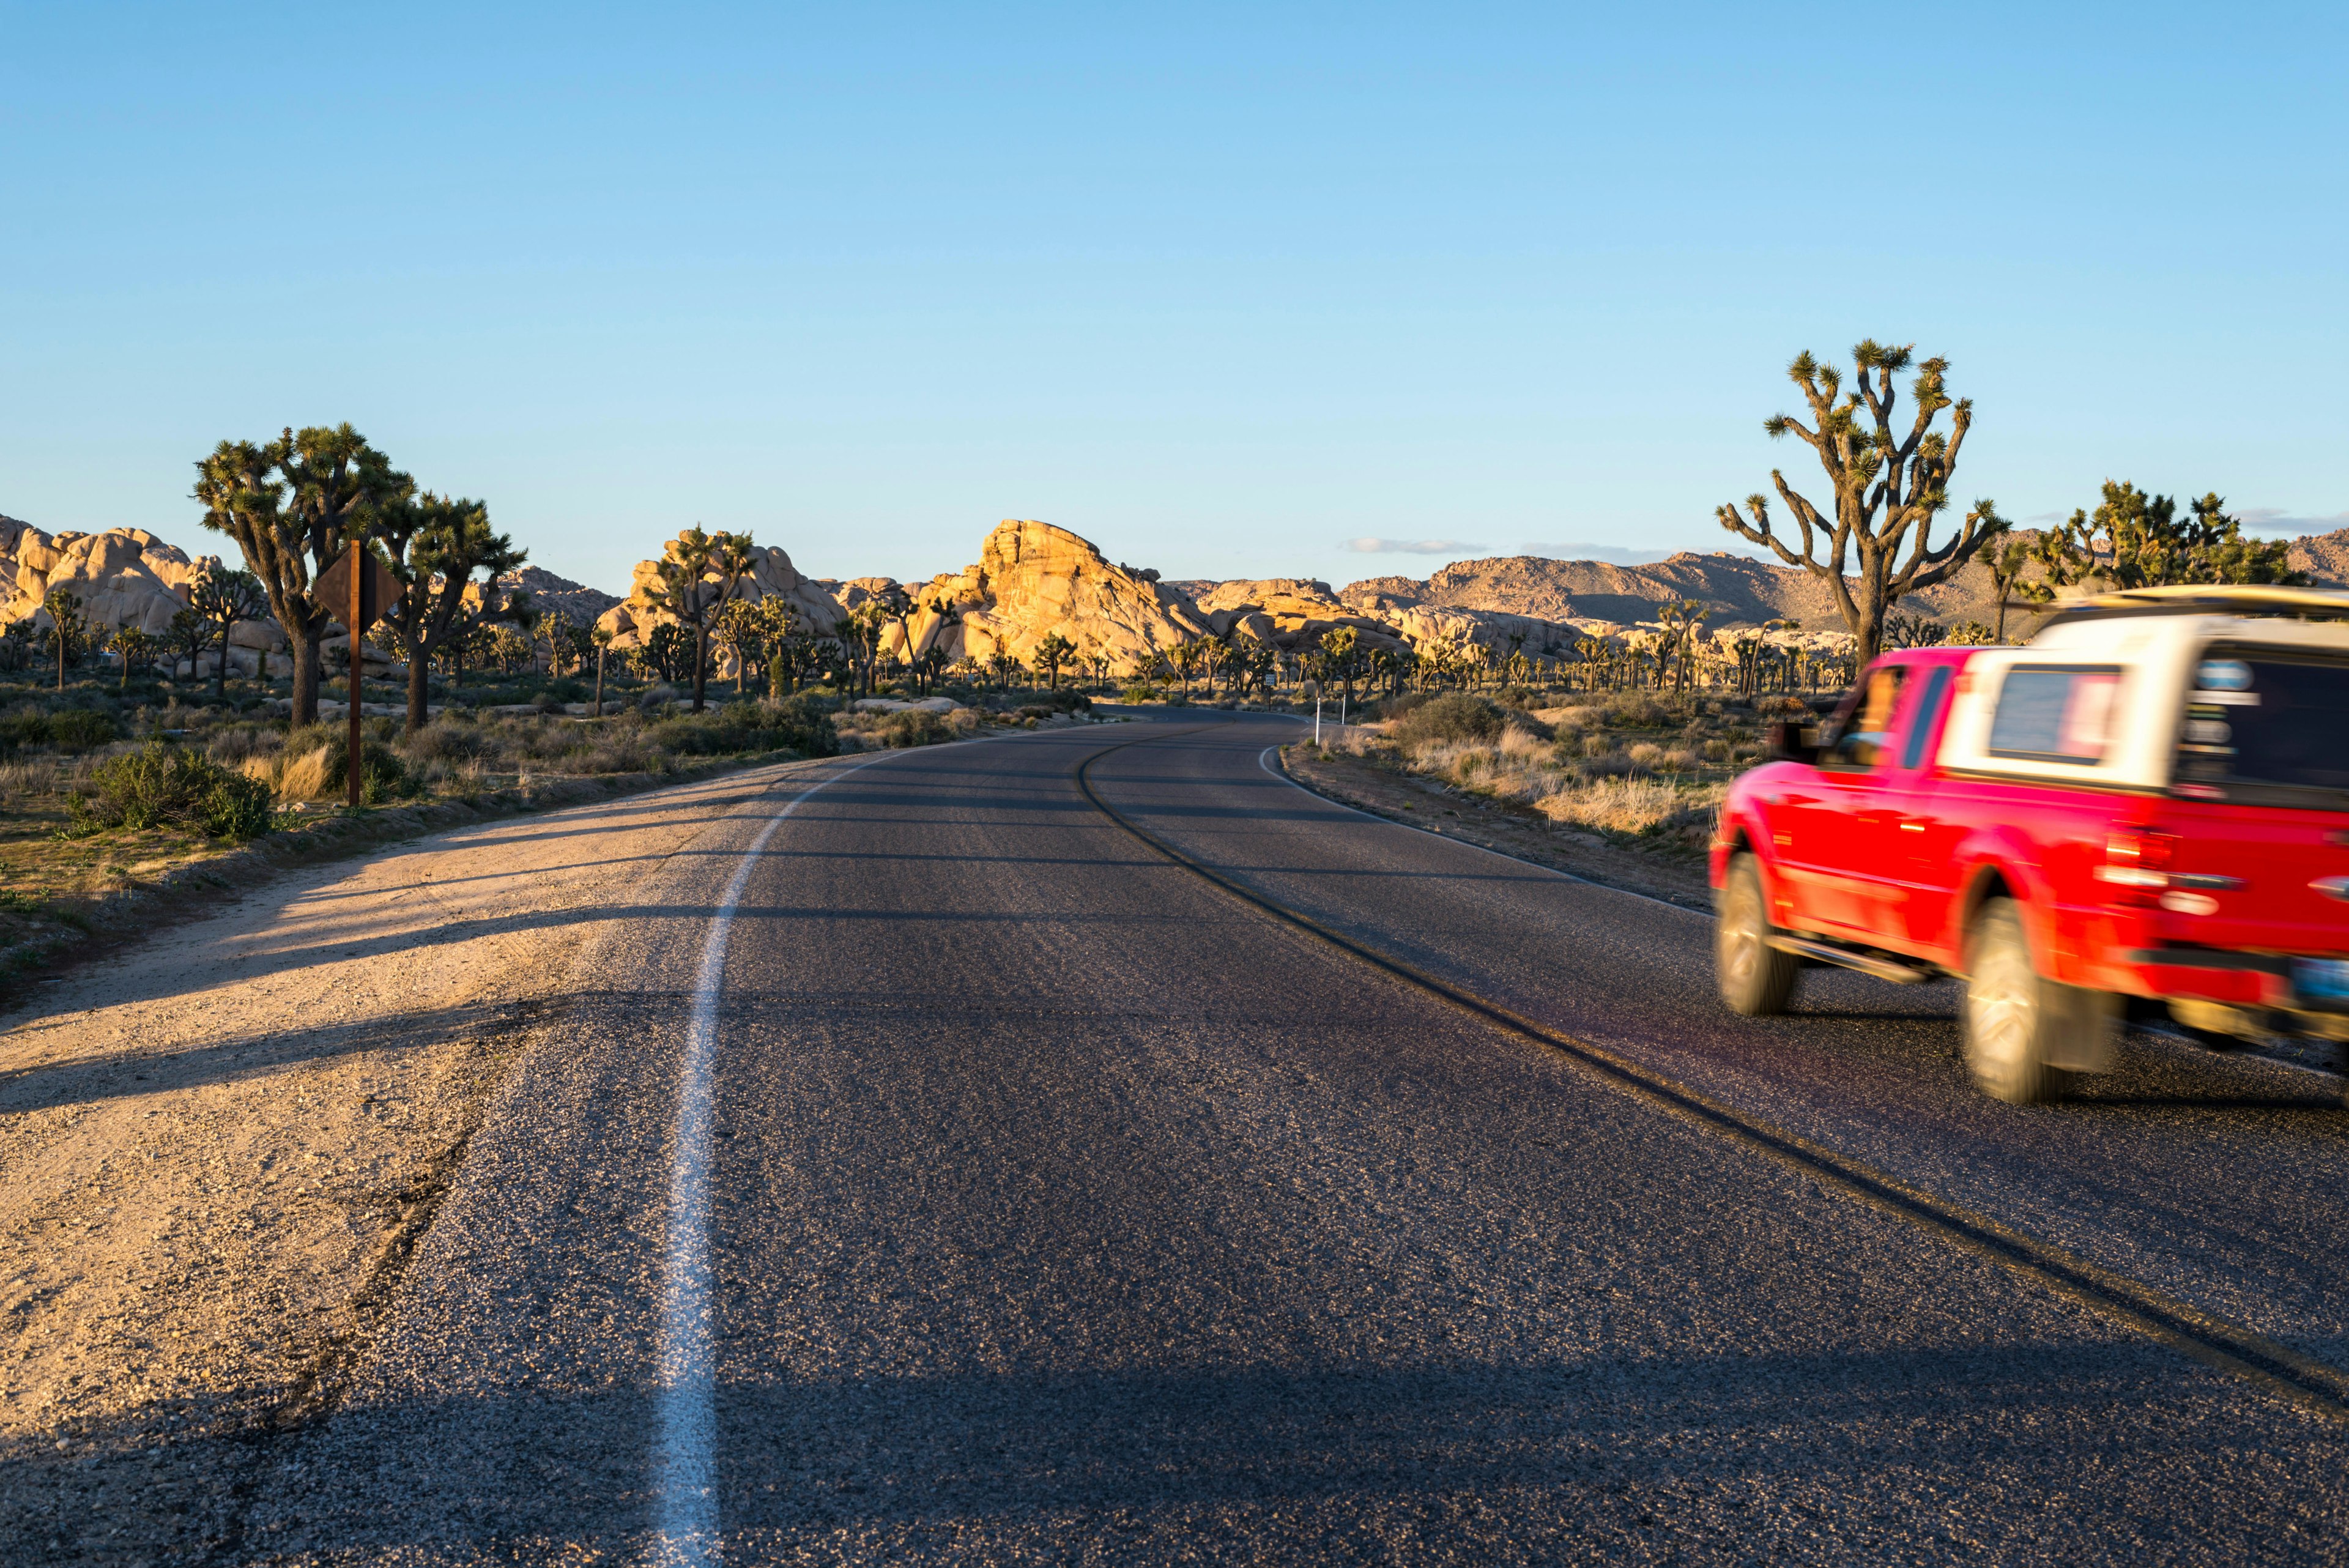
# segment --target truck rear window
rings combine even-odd
[[[2228,795],[2250,799],[2320,791],[2326,796],[2349,796],[2349,662],[2244,650],[2213,649],[2198,663],[2180,733],[2177,780],[2221,786]]]

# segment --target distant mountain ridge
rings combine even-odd
[[[1707,605],[1713,628],[1779,619],[1797,619],[1807,630],[1840,629],[1842,620],[1828,583],[1806,572],[1727,553],[1682,552],[1655,564],[1634,566],[1526,556],[1489,557],[1452,563],[1423,579],[1388,576],[1349,584],[1338,596],[1350,604],[1380,597],[1556,619],[1591,618],[1628,624],[1653,620],[1663,605],[1692,600]],[[1946,623],[1968,619],[1995,622],[1995,605],[1985,568],[1971,563],[1953,581],[1902,598],[1899,608]]]
[[[2324,535],[2303,536],[2293,541],[2290,553],[2291,563],[2297,569],[2307,572],[2319,583],[2326,586],[2349,587],[2349,528],[2343,528]]]

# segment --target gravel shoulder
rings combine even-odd
[[[359,1353],[507,1067],[561,1016],[565,977],[632,924],[632,890],[730,811],[777,781],[823,763],[764,767],[653,794],[467,827],[351,862],[295,874],[31,989],[0,1021],[0,1530],[11,1563],[193,1561],[226,1544],[265,1435],[304,1416]]]

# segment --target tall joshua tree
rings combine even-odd
[[[2013,598],[2029,564],[2034,557],[2034,539],[2011,534],[1982,550],[1979,557],[1991,576],[1996,605],[1996,621],[1992,631],[1996,643],[2003,645],[2009,600]]]
[[[656,564],[658,586],[651,589],[651,597],[689,632],[693,639],[693,712],[704,711],[709,632],[718,611],[732,597],[742,577],[756,562],[755,548],[750,535],[721,532],[713,535],[696,524],[667,544],[662,560]]]
[[[67,589],[49,589],[41,607],[51,618],[51,635],[56,650],[57,690],[65,691],[67,663],[88,635],[88,625],[82,597]]]
[[[523,564],[526,555],[491,527],[484,503],[429,493],[384,504],[378,513],[378,539],[402,589],[398,601],[385,608],[383,619],[398,642],[408,669],[407,724],[410,732],[422,728],[429,719],[429,666],[432,658],[492,623],[525,623],[533,619],[526,592],[501,590],[497,579]]]
[[[1764,431],[1775,439],[1794,433],[1815,451],[1832,486],[1832,507],[1824,514],[1774,469],[1773,484],[1799,529],[1799,550],[1792,550],[1774,531],[1765,495],[1750,495],[1744,514],[1733,502],[1716,510],[1723,528],[1773,551],[1785,565],[1802,567],[1828,583],[1863,665],[1881,649],[1886,614],[1901,597],[1945,582],[2009,525],[1988,499],[1978,500],[1956,535],[1936,549],[1930,540],[1934,518],[1948,506],[1948,486],[1972,416],[1971,400],[1951,400],[1943,384],[1949,362],[1938,358],[1919,361],[1911,392],[1917,410],[1906,435],[1895,431],[1895,375],[1911,367],[1914,346],[1890,347],[1868,339],[1854,348],[1854,388],[1845,392],[1840,371],[1806,352],[1795,357],[1787,372],[1808,403],[1811,424],[1782,412],[1764,421]],[[1948,432],[1932,429],[1939,415],[1954,409]]]
[[[285,430],[280,440],[265,444],[225,441],[200,462],[193,497],[205,506],[203,526],[233,536],[265,591],[271,610],[287,637],[293,659],[292,717],[296,725],[316,722],[320,680],[320,645],[332,616],[314,592],[315,582],[353,537],[364,537],[378,509],[412,494],[412,481],[393,468],[348,422],[337,426]]]
[[[1057,631],[1049,633],[1035,645],[1030,656],[1036,667],[1045,674],[1051,688],[1057,690],[1059,673],[1075,653],[1075,645]]]

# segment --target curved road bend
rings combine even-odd
[[[1259,765],[1293,724],[1203,717],[846,760],[777,827],[741,879],[709,1014],[707,1428],[679,1428],[678,1310],[667,1231],[681,1081],[709,935],[749,846],[792,796],[780,791],[667,864],[636,944],[581,974],[568,1033],[517,1074],[410,1272],[395,1322],[336,1413],[286,1446],[237,1555],[284,1560],[959,1561],[2329,1561],[2349,1538],[2349,1424],[2204,1361],[1591,1072],[1274,919],[1135,841],[1079,787],[1176,850],[1350,938],[2323,1363],[2349,1366],[2341,1235],[2349,1130],[2332,1085],[2274,1064],[2143,1042],[2079,1104],[2023,1111],[1976,1099],[1955,1060],[1951,993],[1812,974],[1795,1018],[1740,1022],[1712,1001],[1706,919],[1334,807]]]

